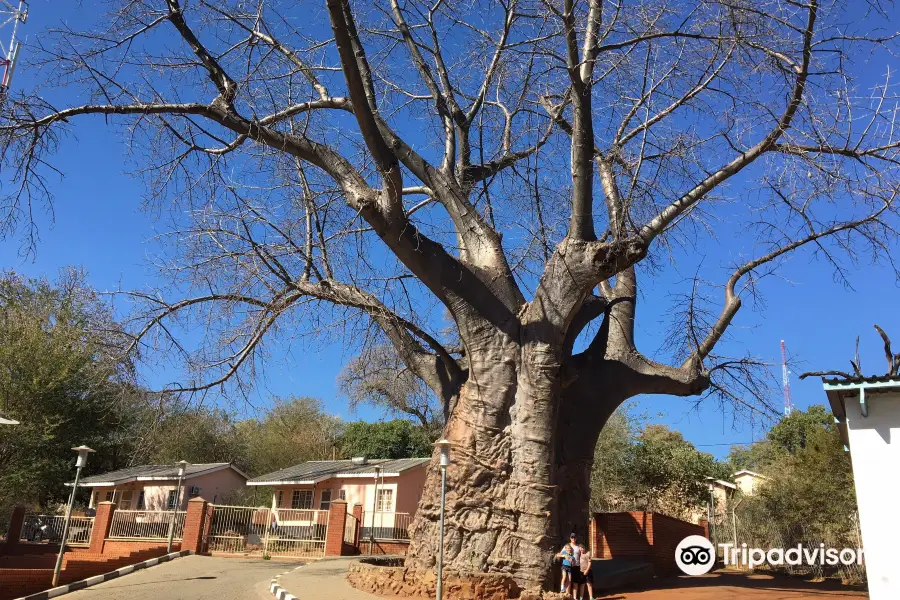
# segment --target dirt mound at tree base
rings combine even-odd
[[[352,586],[363,591],[382,596],[391,596],[417,598],[435,598],[437,577],[435,571],[408,569],[404,567],[402,559],[363,559],[362,561],[350,564],[347,579]],[[456,600],[503,600],[520,598],[524,600],[537,600],[539,593],[524,593],[510,577],[499,574],[469,574],[462,576],[456,571],[444,570],[444,596]]]

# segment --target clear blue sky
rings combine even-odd
[[[22,260],[19,238],[0,243],[0,264],[28,275],[54,277],[60,268],[72,265],[88,270],[90,282],[100,290],[152,287],[156,278],[147,260],[153,253],[153,244],[148,242],[159,225],[152,216],[141,211],[141,183],[126,174],[126,154],[115,132],[107,128],[100,117],[80,121],[74,129],[78,137],[65,140],[54,162],[65,174],[64,180],[51,182],[56,198],[53,225],[48,214],[39,214],[40,238],[36,257]],[[876,322],[893,334],[900,351],[900,290],[888,269],[867,265],[853,272],[852,291],[833,282],[832,273],[825,265],[802,254],[792,258],[781,273],[783,279],[769,278],[763,288],[768,306],[756,313],[748,301],[733,324],[731,349],[744,349],[779,363],[779,340],[784,339],[797,363],[795,370],[848,369],[856,336],[860,334],[863,369],[868,373],[883,373],[885,365],[880,342],[872,326]],[[335,378],[349,355],[341,343],[326,343],[293,352],[290,361],[270,366],[258,393],[257,406],[265,406],[274,394],[310,395],[322,398],[331,412],[349,418],[346,404],[338,395]],[[735,422],[712,402],[695,407],[695,399],[641,398],[639,406],[653,415],[653,421],[670,424],[703,449],[723,456],[730,443],[755,440],[761,434],[745,422]],[[657,286],[651,295],[647,289],[639,307],[638,345],[648,353],[662,344],[665,328],[661,318],[670,300],[663,289]],[[35,0],[25,32],[31,34],[64,18],[77,25],[77,11],[87,11],[94,3],[70,3]],[[798,408],[826,401],[818,380],[801,381],[792,377],[793,399]],[[167,373],[146,373],[150,382],[165,383]],[[664,279],[676,281],[693,273],[670,271]],[[27,86],[31,74],[23,68],[16,83]],[[357,416],[368,419],[379,418],[379,413],[363,409]],[[872,66],[880,74],[885,65]]]

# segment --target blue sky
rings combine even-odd
[[[65,179],[51,181],[55,197],[53,224],[49,214],[39,214],[40,238],[36,256],[22,259],[18,237],[0,243],[0,264],[28,275],[53,277],[62,266],[82,266],[89,274],[89,281],[100,290],[140,288],[154,285],[155,275],[147,263],[155,248],[150,240],[161,226],[152,216],[141,211],[142,184],[126,174],[127,155],[115,132],[108,130],[102,118],[94,117],[80,121],[74,129],[77,137],[64,140],[54,162],[65,174]],[[856,336],[861,336],[860,352],[866,373],[882,373],[885,365],[880,341],[872,326],[876,322],[893,334],[900,348],[900,289],[888,269],[866,264],[853,271],[852,290],[834,282],[830,269],[802,253],[787,261],[781,279],[769,278],[763,288],[768,305],[756,313],[748,301],[734,322],[730,346],[779,362],[779,342],[784,339],[796,364],[794,370],[848,369]],[[379,418],[379,413],[366,408],[352,416],[337,391],[336,376],[350,355],[342,343],[323,342],[303,348],[295,347],[290,360],[270,365],[254,404],[263,408],[274,395],[308,395],[322,398],[330,412],[346,417]],[[654,422],[670,424],[703,449],[719,455],[727,454],[728,444],[756,440],[762,433],[745,422],[736,422],[711,402],[697,407],[693,399],[660,397],[640,399],[639,408],[650,413]],[[665,293],[646,294],[639,307],[638,346],[650,353],[662,344],[666,332],[661,317],[670,302]],[[24,31],[32,33],[62,19],[78,20],[75,3],[32,1],[32,15]],[[818,380],[799,381],[795,375],[792,379],[794,403],[799,407],[826,402]],[[656,285],[686,277],[693,273],[672,270]],[[169,373],[146,373],[151,383],[165,383]],[[27,85],[31,74],[24,69],[19,72],[16,84]]]

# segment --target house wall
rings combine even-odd
[[[275,496],[282,491],[281,502],[277,508],[291,508],[293,490],[313,490],[313,509],[319,509],[323,491],[332,489],[332,499],[337,499],[339,490],[344,490],[349,513],[355,503],[361,504],[364,511],[371,511],[375,505],[375,486],[374,477],[340,477],[320,482],[314,485],[277,486],[273,488]],[[399,477],[385,477],[378,482],[378,490],[389,489],[393,490],[393,503],[391,512],[415,513],[424,487],[426,470],[424,466],[403,472]]]
[[[849,441],[866,565],[870,600],[894,600],[900,597],[900,575],[896,568],[897,541],[900,537],[900,513],[893,508],[900,491],[900,480],[891,472],[900,462],[900,393],[873,394],[871,390],[867,390],[868,417],[862,417],[859,401],[845,397]]]
[[[747,474],[734,477],[735,483],[740,491],[745,495],[750,496],[754,495],[758,489],[761,482],[760,478],[756,476]]]
[[[177,481],[139,481],[114,487],[95,487],[91,499],[90,507],[95,507],[98,502],[107,500],[107,493],[114,492],[115,496],[111,501],[116,502],[120,510],[136,510],[140,492],[144,490],[144,510],[167,510],[169,492],[177,489]],[[214,502],[226,493],[244,487],[246,480],[231,468],[187,478],[183,482],[180,498],[180,508],[186,509],[190,487],[200,487],[200,494],[204,499]],[[123,502],[127,502],[128,492],[131,492],[130,505],[126,507]]]

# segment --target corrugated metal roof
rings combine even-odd
[[[426,464],[430,458],[407,458],[405,459],[370,459],[364,464],[348,460],[322,461],[309,461],[251,479],[247,484],[261,484],[277,482],[312,482],[340,475],[345,475],[361,477],[368,476],[375,477],[375,467],[379,466],[383,475],[402,472]]]
[[[79,485],[85,485],[110,482],[116,484],[140,478],[177,479],[178,465],[139,465],[83,478],[79,481]],[[188,465],[185,470],[185,479],[212,470],[230,466],[230,463],[199,463]]]
[[[823,376],[822,380],[824,384],[833,385],[843,385],[882,383],[893,383],[900,387],[900,379],[896,376],[884,375],[882,376],[860,377],[853,377],[848,379],[840,378],[835,378],[827,379]]]

